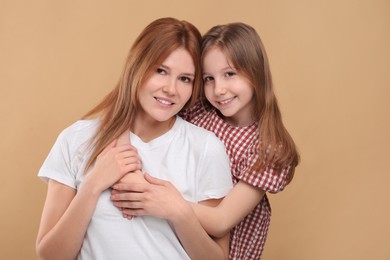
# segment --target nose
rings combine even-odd
[[[166,93],[166,94],[171,96],[175,94],[176,92],[176,81],[174,80],[167,80],[164,84],[162,88],[163,92]]]
[[[222,84],[224,83],[218,80],[215,80],[214,87],[214,94],[218,96],[226,94],[226,89],[224,84]]]

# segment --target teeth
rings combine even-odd
[[[218,102],[223,105],[228,103],[232,100],[234,99],[232,98],[225,100]]]
[[[174,104],[165,100],[163,100],[156,98],[157,101],[163,104],[167,105],[171,105]]]

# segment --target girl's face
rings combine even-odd
[[[137,117],[152,123],[163,122],[173,118],[185,105],[191,96],[195,74],[195,68],[193,60],[188,51],[183,48],[179,48],[171,53],[164,61],[155,68],[150,78],[145,81],[141,86],[139,92],[139,100],[141,107]]]
[[[203,75],[205,96],[212,105],[221,112],[227,122],[237,126],[245,126],[249,125],[253,122],[254,90],[246,78],[239,74],[235,68],[231,66],[231,63],[219,48],[215,47],[207,51],[204,56],[203,63]]]

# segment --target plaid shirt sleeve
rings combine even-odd
[[[248,149],[248,153],[240,159],[240,167],[239,176],[236,176],[236,178],[261,189],[266,192],[275,193],[279,192],[283,190],[287,184],[287,178],[291,167],[289,166],[282,168],[276,168],[271,165],[266,166],[266,167],[259,170],[250,170],[251,166],[254,165],[257,160],[259,160],[259,155],[257,151],[253,148],[252,149]],[[251,147],[257,147],[257,145],[255,145]]]

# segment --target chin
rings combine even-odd
[[[171,120],[171,119],[176,117],[176,114],[173,115],[164,117],[162,116],[153,118],[157,121],[160,122],[165,122]]]
[[[234,113],[228,110],[220,110],[220,111],[223,116],[228,118],[233,116],[234,114]]]

